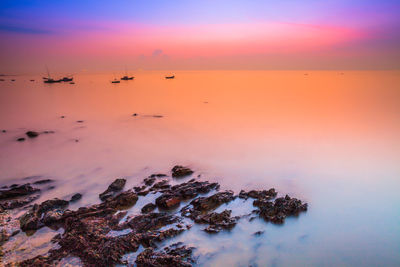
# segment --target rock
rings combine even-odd
[[[177,206],[180,204],[181,200],[180,198],[174,195],[170,194],[164,194],[162,195],[156,199],[156,205],[160,207],[166,209],[172,208]]]
[[[63,116],[60,116],[60,118],[65,118],[64,114]]]
[[[258,231],[253,234],[255,236],[259,236],[265,233],[263,232],[265,231]]]
[[[23,196],[32,194],[36,192],[40,191],[40,189],[34,188],[30,185],[28,184],[24,184],[22,185],[15,185],[11,186],[11,188],[7,190],[0,190],[0,200],[2,199],[6,199]]]
[[[2,130],[3,133],[6,133],[6,130]]]
[[[144,181],[145,185],[150,186],[155,182],[156,178],[154,177],[147,177],[149,178],[145,178]]]
[[[34,211],[28,211],[28,212],[21,216],[19,220],[20,222],[20,227],[22,231],[32,230],[36,230],[39,229],[40,225],[39,218]]]
[[[187,267],[191,266],[194,261],[191,257],[193,248],[188,248],[182,245],[177,245],[175,244],[170,247],[164,249],[164,252],[155,252],[153,248],[148,248],[146,249],[138,255],[135,262],[138,267],[148,267],[152,266],[157,267]]]
[[[17,140],[18,142],[22,142],[25,141],[25,138],[18,138]]]
[[[250,198],[259,199],[265,199],[263,200],[271,199],[275,197],[276,197],[277,193],[274,188],[272,188],[267,191],[268,190],[252,190],[248,192],[241,190],[239,194],[239,198],[243,198],[246,199]]]
[[[69,202],[75,202],[81,199],[82,198],[82,194],[78,193],[77,193],[75,194],[71,197],[71,198]]]
[[[79,120],[75,122],[79,123],[83,123],[85,121],[81,120]]]
[[[147,213],[151,212],[156,209],[156,205],[152,203],[150,203],[146,204],[146,205],[142,207],[141,212],[143,213]]]
[[[62,200],[56,198],[51,200],[47,200],[41,203],[40,205],[36,204],[28,211],[23,215],[19,219],[20,223],[20,227],[22,231],[32,230],[36,230],[40,228],[45,224],[48,224],[56,221],[62,218],[61,210],[65,208],[68,204],[68,201]],[[53,211],[57,209],[59,211]]]
[[[47,225],[57,221],[61,220],[64,214],[64,210],[62,209],[54,209],[45,213],[41,221],[42,222]]]
[[[190,168],[178,165],[177,165],[172,168],[172,177],[178,178],[180,177],[184,177],[193,174],[193,172]]]
[[[68,201],[55,198],[56,199],[47,200],[41,203],[38,208],[37,212],[40,214],[41,214],[50,210],[58,208],[65,208],[69,203]]]
[[[54,181],[50,179],[44,179],[42,180],[36,181],[32,184],[44,184],[49,183]]]
[[[40,135],[38,134],[40,133],[33,131],[28,131],[27,133],[26,131],[26,135],[30,138],[34,138]]]
[[[25,196],[10,200],[2,202],[0,205],[4,210],[13,209],[17,208],[22,207],[30,203],[39,198],[40,194],[36,194],[32,196]]]
[[[111,197],[115,195],[115,193],[122,190],[125,185],[126,181],[126,179],[117,179],[112,183],[110,184],[106,191],[105,191],[99,195],[100,199],[103,201],[107,200],[106,199]]]
[[[133,116],[137,116],[139,114],[135,113],[133,114],[131,115]]]
[[[295,198],[291,198],[287,195],[284,197],[277,198],[274,202],[265,200],[254,200],[253,205],[259,208],[258,212],[260,216],[266,220],[266,221],[270,221],[274,223],[279,224],[283,223],[287,216],[297,215],[301,212],[306,211],[308,207],[307,203],[302,203],[302,201]]]

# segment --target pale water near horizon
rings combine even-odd
[[[232,230],[213,235],[205,233],[196,226],[164,244],[182,241],[197,248],[198,265],[214,266],[400,266],[400,110],[400,71],[301,71],[176,71],[174,80],[164,80],[164,72],[141,71],[133,74],[136,80],[111,85],[112,74],[80,74],[75,76],[75,84],[44,84],[39,76],[16,76],[0,83],[0,130],[7,130],[0,134],[0,186],[24,182],[23,177],[38,176],[55,179],[55,189],[44,192],[37,202],[56,197],[66,199],[76,192],[82,193],[84,198],[70,207],[75,208],[100,202],[98,195],[117,177],[127,177],[126,189],[140,183],[146,176],[156,172],[168,173],[175,164],[188,165],[205,180],[218,181],[223,189],[231,189],[237,193],[242,189],[257,189],[274,187],[281,194],[288,194],[309,203],[309,210],[298,217],[287,219],[283,225],[275,225],[258,220],[250,222],[243,220]],[[28,258],[47,252],[49,239],[56,234],[44,227],[28,239],[23,232],[12,239],[6,248],[15,251],[3,257],[5,262]],[[21,142],[15,141],[28,130],[56,132]],[[239,213],[248,203],[233,201]],[[256,238],[251,234],[262,229],[265,233]],[[138,203],[132,210],[141,209]]]

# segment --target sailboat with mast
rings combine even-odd
[[[47,66],[46,65],[47,77],[43,77],[44,81],[44,83],[59,83],[62,81],[60,80],[56,80],[52,78],[51,79],[50,73]]]

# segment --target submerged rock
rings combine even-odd
[[[148,267],[152,266],[157,267],[187,267],[191,266],[194,261],[191,256],[192,256],[192,252],[194,248],[190,247],[189,248],[185,246],[180,243],[177,243],[170,246],[171,247],[164,248],[164,252],[157,252],[152,248],[145,249],[143,252],[138,255],[135,262],[138,267]]]
[[[150,203],[146,204],[146,205],[142,207],[141,212],[143,213],[147,213],[151,212],[156,209],[157,206],[156,205],[152,203]]]
[[[30,138],[34,138],[40,135],[39,134],[39,133],[35,131],[29,131],[25,133],[27,134],[26,135]]]
[[[181,177],[187,176],[193,174],[193,172],[190,168],[178,165],[177,165],[172,168],[172,177],[178,178]]]
[[[121,191],[125,185],[126,181],[126,179],[117,179],[112,183],[110,184],[106,191],[105,191],[99,195],[99,198],[103,201],[107,200],[106,199],[111,197],[115,195],[115,193]]]
[[[82,194],[78,193],[77,193],[75,194],[71,197],[71,198],[69,202],[75,202],[81,199],[82,198]]]
[[[0,200],[2,199],[6,199],[23,196],[32,194],[36,192],[40,191],[40,189],[34,188],[29,184],[24,184],[22,185],[13,185],[9,188],[11,189],[0,190]]]

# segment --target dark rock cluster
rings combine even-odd
[[[122,259],[125,254],[137,251],[140,245],[145,249],[137,255],[135,265],[140,266],[190,266],[196,261],[192,256],[193,248],[177,243],[163,249],[158,247],[160,242],[178,235],[191,228],[190,221],[199,224],[205,225],[204,231],[208,233],[215,233],[233,228],[241,217],[237,216],[232,217],[232,210],[226,209],[218,213],[216,209],[232,201],[238,197],[245,199],[250,198],[254,199],[253,205],[258,208],[252,213],[257,213],[261,218],[274,223],[282,223],[287,216],[295,215],[307,209],[307,205],[297,199],[287,196],[283,198],[276,198],[277,194],[274,189],[248,192],[242,191],[236,197],[232,191],[225,191],[219,192],[219,184],[206,181],[198,181],[194,179],[171,186],[166,174],[154,174],[144,179],[142,184],[126,191],[122,191],[126,183],[126,179],[116,179],[100,196],[102,203],[86,207],[82,207],[74,211],[68,209],[69,202],[80,200],[82,195],[78,193],[72,196],[70,201],[58,199],[52,199],[32,206],[19,220],[21,231],[36,230],[43,226],[47,226],[53,229],[63,228],[64,232],[52,239],[59,245],[46,254],[19,262],[17,266],[54,266],[67,256],[79,257],[84,266],[113,266],[117,264],[128,264]],[[127,216],[127,210],[135,204],[140,196],[158,193],[155,203],[147,203],[141,209],[142,214]],[[14,195],[16,190],[30,194],[36,189],[28,186],[20,187],[16,186],[1,191],[0,196]],[[194,173],[188,167],[175,166],[171,172],[174,177],[180,176]]]

